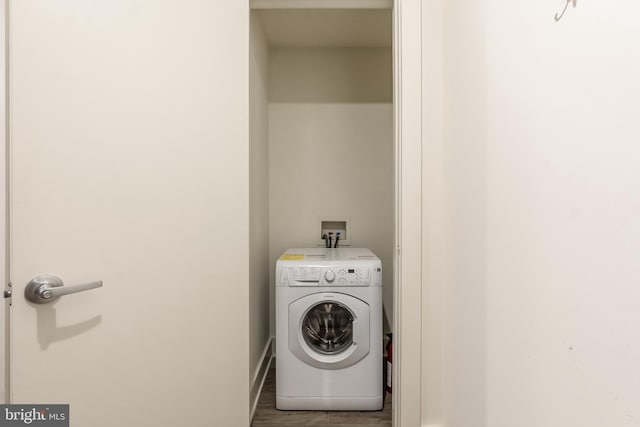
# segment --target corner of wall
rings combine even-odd
[[[268,167],[268,115],[267,80],[268,46],[259,16],[251,11],[250,24],[250,41],[249,84],[250,106],[249,128],[250,140],[249,144],[250,212],[249,234],[250,238],[250,261],[249,316],[250,320],[249,367],[251,378],[250,402],[254,406],[262,384],[265,371],[265,361],[270,360],[271,348],[271,332],[269,327],[270,309],[265,303],[269,298],[270,293],[268,248],[269,244]]]

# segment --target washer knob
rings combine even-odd
[[[335,272],[332,270],[327,270],[324,275],[327,282],[331,283],[332,282],[335,280],[336,276]]]

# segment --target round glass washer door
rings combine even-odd
[[[341,369],[357,363],[369,353],[370,327],[370,307],[366,302],[354,296],[341,293],[330,293],[320,292],[301,297],[289,304],[288,348],[298,359],[307,364],[323,369]]]
[[[310,348],[319,353],[329,355],[338,354],[350,347],[353,343],[353,326],[354,318],[351,312],[344,306],[337,302],[321,302],[310,308],[302,320],[302,335],[305,341]]]

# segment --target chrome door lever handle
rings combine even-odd
[[[102,281],[98,281],[75,286],[65,287],[63,282],[59,277],[47,274],[43,274],[36,277],[29,282],[25,289],[25,298],[29,301],[36,304],[41,304],[53,302],[61,296],[102,287],[103,285]]]

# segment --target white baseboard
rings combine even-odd
[[[252,420],[258,403],[259,397],[263,387],[274,354],[273,347],[274,337],[271,337],[266,344],[260,359],[259,367],[255,372],[254,377],[251,384],[250,399],[251,410],[250,419]]]

